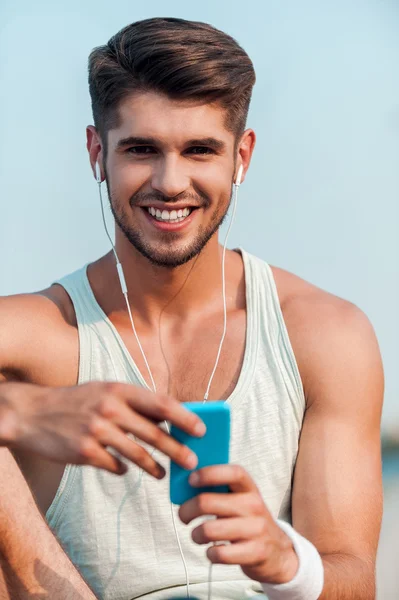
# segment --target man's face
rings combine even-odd
[[[184,264],[198,254],[218,229],[229,207],[235,168],[234,135],[224,127],[225,110],[215,105],[175,101],[157,93],[144,93],[129,97],[120,104],[120,127],[108,131],[108,145],[106,163],[104,167],[112,211],[117,224],[134,247],[155,265],[174,267]]]

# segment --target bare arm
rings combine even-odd
[[[26,600],[50,598],[56,598],[60,600],[96,600],[96,598],[60,546],[39,512],[28,487],[16,463],[7,449],[0,448],[0,471],[1,475],[0,506],[0,600]]]
[[[73,565],[46,524],[37,507],[27,484],[10,452],[5,448],[0,449],[0,600],[56,599],[63,600],[96,600],[95,596]],[[40,388],[26,383],[7,383],[7,379],[18,379],[21,372],[20,368],[28,351],[33,356],[38,354],[27,334],[33,330],[33,338],[40,344],[34,325],[39,320],[29,313],[29,307],[24,297],[21,307],[20,299],[2,298],[0,303],[0,445],[6,445],[14,438],[15,426],[15,417],[19,410],[13,410],[14,400],[21,409],[26,402],[27,409],[32,403],[32,397],[25,393],[28,389]],[[32,310],[37,315],[42,313],[35,305]]]
[[[372,327],[362,312],[352,305],[341,301],[339,305],[328,304],[319,311],[317,327],[306,328],[306,318],[304,328],[294,338],[307,400],[307,404],[294,480],[293,497],[293,523],[295,528],[316,546],[322,557],[325,570],[325,585],[320,600],[371,600],[375,598],[375,564],[382,512],[382,477],[380,447],[380,423],[383,395],[383,374],[379,350]]]

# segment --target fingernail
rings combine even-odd
[[[199,482],[199,477],[198,473],[195,472],[191,474],[189,478],[189,483],[192,485],[197,485]]]
[[[162,479],[165,475],[166,473],[164,468],[160,466],[158,466],[156,477],[159,479]]]
[[[206,432],[206,427],[204,423],[202,422],[200,422],[196,424],[194,428],[194,433],[199,436],[203,436]]]
[[[198,459],[196,455],[192,453],[187,457],[186,464],[188,469],[192,469],[196,467],[198,463]]]

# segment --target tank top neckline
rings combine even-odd
[[[251,271],[252,265],[246,252],[241,247],[233,250],[240,253],[242,257],[244,268],[246,307],[246,329],[244,354],[238,379],[234,388],[230,395],[224,400],[228,403],[231,403],[245,393],[249,386],[255,369],[259,343],[259,321],[258,298],[253,285],[253,279]],[[87,272],[90,263],[88,263],[82,268],[83,274],[82,281],[87,295],[87,299],[91,305],[91,309],[96,313],[100,320],[104,322],[112,334],[130,368],[129,379],[135,379],[144,387],[149,388],[147,383],[126,346],[119,332],[107,315],[103,310],[97,300],[91,287]],[[215,348],[215,360],[216,356],[217,348]],[[199,400],[203,400],[203,395]],[[222,351],[227,349],[224,347]]]

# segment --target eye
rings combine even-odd
[[[127,153],[144,155],[142,154],[149,154],[153,152],[155,150],[150,146],[134,146],[136,147],[131,147],[126,150]]]
[[[195,147],[191,147],[188,151],[193,154],[198,155],[214,154],[214,150],[212,148],[199,146],[193,146]]]

